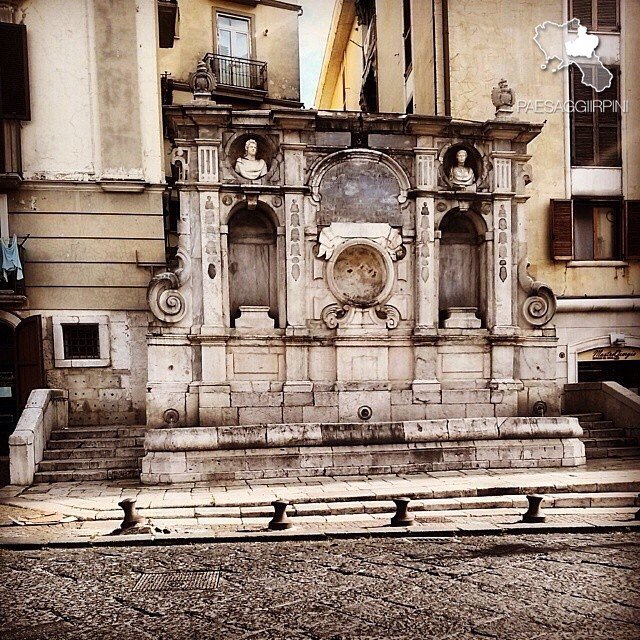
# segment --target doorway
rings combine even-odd
[[[5,321],[0,320],[0,455],[8,455],[8,440],[16,425],[21,413],[25,406],[32,390],[45,387],[45,380],[42,347],[42,321],[40,315],[28,317],[15,326]]]

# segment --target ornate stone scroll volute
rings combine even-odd
[[[187,253],[181,247],[176,254],[181,266],[174,271],[163,272],[157,275],[150,281],[147,291],[147,298],[150,310],[157,319],[163,322],[172,324],[180,322],[185,316],[187,309],[187,301],[180,289],[191,277],[191,262]]]
[[[528,294],[522,306],[522,314],[527,323],[536,327],[541,327],[547,324],[555,315],[557,308],[557,302],[555,294],[549,286],[544,283],[535,280],[528,274],[529,261],[523,257],[518,266],[518,271],[519,283],[523,290]]]

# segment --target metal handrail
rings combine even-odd
[[[215,76],[218,84],[223,85],[262,91],[267,91],[267,63],[253,60],[217,54],[209,53],[205,55],[204,60],[208,65],[211,71]]]

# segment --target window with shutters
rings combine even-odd
[[[613,75],[610,87],[600,92],[584,84],[581,70],[572,65],[570,69],[570,91],[574,106],[571,116],[571,158],[572,166],[593,166],[614,167],[621,166],[621,121],[619,68],[613,67],[608,69]],[[583,67],[585,74],[591,74],[587,80],[595,83],[594,77],[600,67]]]
[[[571,200],[551,200],[551,233],[552,255],[555,260],[572,261],[588,261],[635,260],[640,259],[640,201],[632,200],[624,202],[614,199],[589,199],[578,198]]]
[[[571,18],[579,18],[581,25],[586,26],[589,31],[599,31],[604,32],[619,31],[619,0],[569,0],[569,12]]]

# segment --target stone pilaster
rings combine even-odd
[[[489,304],[493,304],[493,310],[492,317],[494,326],[492,328],[493,333],[504,335],[513,334],[515,330],[513,314],[513,271],[512,254],[511,199],[507,197],[503,198],[496,197],[494,201],[493,214],[494,233],[493,246],[493,295],[489,299]]]

